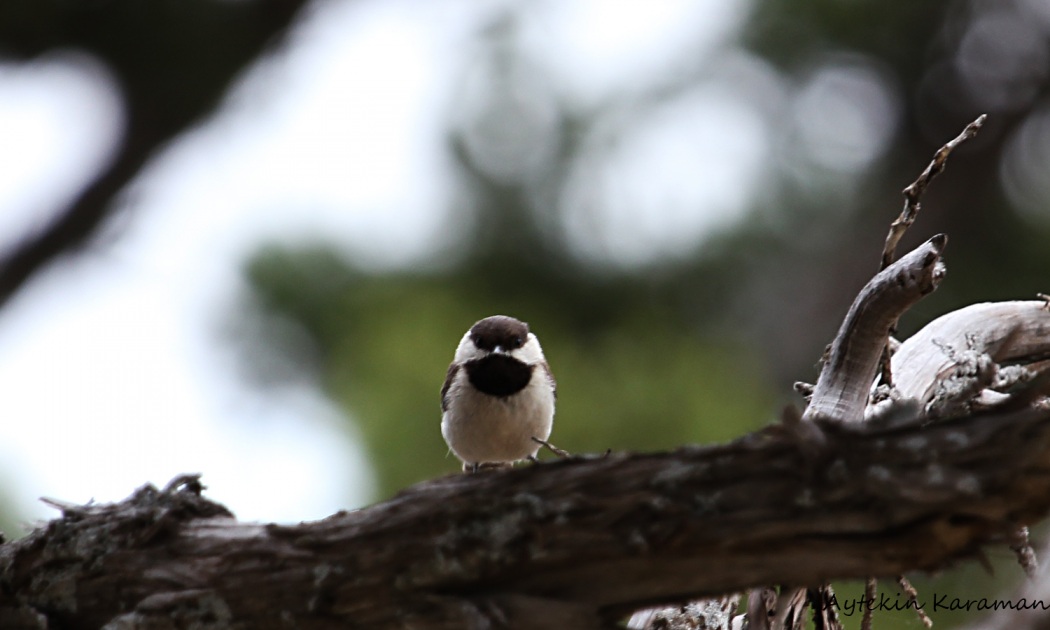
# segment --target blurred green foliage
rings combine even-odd
[[[20,521],[16,513],[8,509],[0,509],[0,536],[9,539],[17,538],[26,533],[27,528],[24,523]],[[15,504],[0,487],[0,506],[9,506]]]
[[[383,497],[413,482],[458,469],[458,462],[447,453],[439,431],[439,389],[458,340],[478,318],[504,312],[528,321],[541,340],[556,377],[559,392],[554,443],[573,452],[672,448],[685,442],[724,440],[761,425],[771,414],[773,399],[757,357],[726,341],[706,337],[685,318],[678,316],[638,281],[592,283],[540,276],[539,271],[475,268],[454,274],[375,276],[356,272],[327,248],[294,251],[270,247],[256,256],[249,271],[266,306],[292,316],[318,343],[323,384],[328,394],[348,410],[364,437],[378,474]]]

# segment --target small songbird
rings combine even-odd
[[[464,470],[475,471],[483,464],[507,465],[522,459],[534,459],[541,445],[537,440],[546,441],[551,433],[555,408],[556,384],[537,338],[525,323],[512,317],[497,315],[476,322],[460,341],[441,390],[442,434],[450,449],[463,463]]]

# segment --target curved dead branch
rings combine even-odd
[[[832,344],[804,416],[807,420],[821,418],[857,423],[863,419],[873,381],[878,370],[880,358],[891,330],[900,316],[920,299],[934,290],[945,274],[941,256],[948,238],[942,234],[933,237],[886,268],[868,282],[855,299]]]

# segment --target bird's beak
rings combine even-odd
[[[506,353],[502,346],[497,345],[493,350],[493,353],[498,354],[504,354]]]

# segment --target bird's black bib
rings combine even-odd
[[[483,393],[498,397],[507,397],[520,391],[529,383],[532,373],[533,367],[511,357],[500,354],[492,354],[481,359],[468,361],[465,366],[470,383],[477,389]]]

